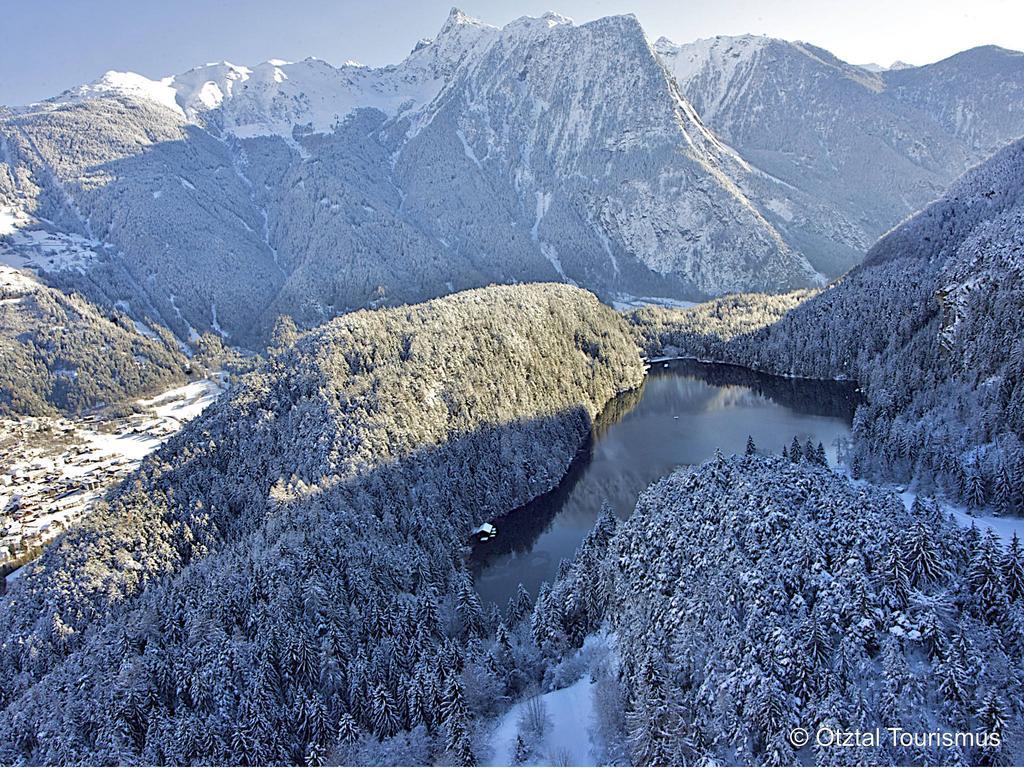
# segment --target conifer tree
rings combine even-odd
[[[1020,540],[1015,530],[1002,561],[1002,571],[1007,595],[1010,600],[1017,601],[1024,597],[1024,551],[1021,546]]]
[[[343,745],[349,745],[355,743],[359,738],[360,733],[358,725],[352,715],[347,712],[343,712],[339,717],[337,729],[337,737],[339,742]]]
[[[456,600],[457,610],[464,634],[468,637],[478,637],[484,632],[484,620],[481,602],[468,572],[464,571],[458,576],[458,588]]]
[[[533,601],[529,594],[520,582],[515,596],[510,598],[506,615],[506,621],[510,627],[515,627],[525,618],[530,615],[533,607]]]
[[[909,576],[901,554],[897,546],[891,545],[883,567],[884,589],[886,600],[890,608],[903,610],[908,605],[911,586]]]
[[[513,765],[523,765],[529,758],[529,751],[525,742],[521,734],[517,734],[513,752],[512,761]]]
[[[380,682],[374,686],[371,704],[373,716],[373,728],[375,733],[382,738],[390,737],[398,731],[401,721],[397,706],[389,689],[384,683]]]
[[[1004,701],[995,689],[989,691],[982,700],[976,715],[980,733],[986,737],[986,744],[979,748],[977,764],[987,766],[1004,766],[1012,764],[1011,756],[1007,747],[1005,730],[1008,719],[1008,710]]]
[[[803,457],[802,449],[798,439],[795,435],[790,446],[789,455],[790,460],[797,464]]]
[[[973,509],[979,509],[985,506],[986,500],[985,486],[984,479],[978,457],[975,455],[974,460],[968,468],[965,475],[965,486],[964,493],[968,506]]]
[[[991,529],[987,529],[976,546],[967,574],[968,583],[975,598],[981,615],[991,623],[998,624],[1005,620],[1008,607],[1007,595],[1002,580],[1002,571],[1001,567],[1003,556],[996,535]]]
[[[911,581],[914,585],[926,584],[938,580],[945,572],[938,546],[932,535],[931,530],[924,521],[919,519],[912,527],[909,536],[909,565]]]

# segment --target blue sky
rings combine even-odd
[[[299,59],[312,55],[336,64],[352,59],[376,66],[401,60],[419,38],[434,36],[446,17],[453,0],[402,2],[394,0],[216,0],[0,0],[3,40],[0,46],[0,104],[21,104],[51,96],[71,86],[93,80],[109,69],[135,71],[153,78],[179,72],[197,64],[225,59],[240,64],[253,64],[270,58]],[[919,64],[937,60],[962,49],[988,43],[1024,50],[1024,0],[607,0],[467,0],[459,6],[471,15],[498,26],[518,17],[555,10],[580,22],[615,13],[635,13],[652,39],[664,35],[679,42],[721,34],[755,33],[813,42],[854,63],[905,61]]]

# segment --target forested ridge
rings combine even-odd
[[[590,294],[560,284],[474,290],[413,307],[350,314],[286,344],[150,458],[100,509],[51,546],[0,602],[0,763],[317,763],[385,739],[375,750],[408,749],[392,762],[473,761],[470,718],[491,712],[525,683],[499,676],[489,641],[502,617],[483,612],[461,558],[471,527],[523,503],[557,483],[606,400],[641,382],[644,367],[622,320]],[[529,613],[529,599],[515,611]]]
[[[606,622],[616,638],[617,657],[594,668],[602,737],[609,758],[636,764],[1011,764],[1021,758],[1022,631],[1024,624],[1024,551],[1017,539],[1005,547],[991,531],[960,531],[932,501],[922,500],[908,511],[897,496],[854,484],[813,461],[751,455],[727,458],[719,455],[698,468],[681,469],[645,491],[630,519],[620,524],[596,562],[586,553],[553,590],[556,606],[590,605],[599,617],[589,627]],[[814,734],[821,726],[848,731],[895,727],[918,733],[951,732],[999,733],[999,745],[912,748],[808,747],[797,752],[788,737],[797,725]],[[553,625],[573,638],[573,625],[557,620]],[[577,574],[597,574],[598,590]]]
[[[102,310],[79,295],[68,294],[43,285],[32,278],[0,265],[0,382],[0,413],[43,415],[60,411],[76,414],[98,406],[115,404],[183,382],[192,367],[169,332],[147,336],[139,332],[127,316],[114,310]]]
[[[962,176],[944,196],[879,239],[862,264],[825,289],[893,221],[941,190],[969,162],[1020,132],[1024,55],[987,46],[926,67],[872,74],[805,43],[721,37],[683,47],[651,41],[631,14],[576,24],[554,13],[493,28],[454,9],[441,31],[392,67],[273,61],[249,67],[213,63],[159,81],[117,71],[44,102],[0,112],[0,416],[90,415],[185,381],[217,355],[245,357],[218,400],[169,438],[133,472],[120,456],[105,498],[12,578],[0,600],[0,765],[478,765],[495,759],[497,734],[522,709],[509,753],[517,765],[563,763],[545,736],[544,697],[575,686],[588,749],[602,765],[1009,764],[1024,762],[1024,547],[989,530],[963,529],[930,495],[963,499],[969,507],[1024,516],[1024,139]],[[549,524],[527,504],[559,486],[609,421],[640,400],[647,356],[678,355],[723,362],[701,384],[731,390],[693,405],[711,412],[756,399],[812,415],[841,413],[848,393],[816,391],[817,381],[749,383],[750,369],[793,378],[850,380],[860,388],[847,473],[828,468],[824,445],[795,438],[779,458],[757,450],[678,469],[646,490],[625,522],[607,504],[575,555],[533,596],[521,585],[506,607],[480,603],[469,545],[489,520],[514,544]],[[795,727],[984,734],[977,743],[901,748],[794,747]],[[41,486],[62,473],[80,484],[30,512],[41,532],[62,499],[97,487],[67,463],[31,458]],[[28,518],[21,469],[0,469],[3,513]],[[620,315],[601,301],[624,305],[717,297],[685,310],[653,306]],[[870,484],[875,479],[912,484],[913,504]],[[136,434],[97,428],[75,451]],[[641,461],[658,430],[638,419]],[[580,495],[594,508],[609,484]]]
[[[926,490],[943,490],[975,507],[993,506],[1002,514],[1024,513],[1024,188],[1024,142],[1016,142],[963,176],[943,197],[882,238],[869,252],[864,263],[822,293],[729,297],[687,310],[643,309],[630,315],[636,336],[647,354],[670,352],[736,363],[774,374],[856,380],[867,397],[854,423],[855,450],[851,461],[855,473],[888,480],[917,481]]]

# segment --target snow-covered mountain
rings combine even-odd
[[[747,161],[780,183],[774,188],[744,189],[774,226],[820,270],[833,275],[856,263],[874,240],[905,217],[941,194],[955,177],[1009,140],[1024,134],[1024,54],[991,47],[973,49],[928,66],[914,67],[897,62],[890,68],[851,66],[824,50],[808,44],[747,35],[739,37],[718,37],[678,46],[663,38],[654,45],[682,91],[705,122]]]
[[[493,282],[556,280],[579,284],[609,299],[618,294],[694,298],[745,290],[776,290],[813,285],[850,267],[880,233],[928,200],[999,138],[1024,129],[1021,56],[996,50],[926,67],[872,74],[811,46],[757,38],[716,39],[678,47],[662,39],[652,46],[633,16],[609,17],[578,26],[556,14],[519,19],[498,30],[454,10],[434,40],[421,41],[403,62],[387,67],[272,61],[252,67],[214,63],[158,80],[115,72],[40,104],[0,112],[0,219],[2,260],[17,266],[33,263],[53,285],[123,308],[136,320],[169,326],[182,341],[211,330],[235,345],[259,346],[282,313],[309,327],[353,308],[408,302]],[[39,240],[53,237],[75,246],[51,264],[33,256]]]
[[[290,140],[295,127],[305,132],[332,133],[355,109],[377,109],[390,118],[414,113],[433,100],[466,59],[500,32],[455,9],[435,39],[422,41],[400,65],[372,69],[351,61],[338,68],[312,57],[298,62],[271,60],[251,68],[222,62],[205,65],[155,82],[131,73],[108,72],[97,82],[71,90],[56,100],[125,94],[144,97],[162,104],[196,122],[212,124],[237,137],[276,135]]]
[[[312,326],[350,308],[414,300],[491,282],[558,280],[577,283],[602,293],[693,297],[754,288],[785,289],[821,280],[806,259],[789,246],[742,190],[748,166],[708,131],[676,89],[633,17],[613,17],[578,26],[555,14],[517,20],[498,30],[454,10],[434,40],[421,42],[401,64],[375,69],[349,64],[335,68],[322,61],[269,62],[248,69],[223,62],[157,81],[117,72],[44,103],[8,112],[2,119],[4,178],[0,202],[27,222],[8,238],[8,250],[23,251],[32,230],[59,230],[98,243],[93,257],[49,275],[52,281],[165,324],[184,339],[211,328],[235,343],[257,344],[282,312]]]

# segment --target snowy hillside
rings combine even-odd
[[[356,109],[374,109],[391,118],[414,113],[433,100],[453,76],[457,68],[500,32],[454,9],[435,40],[418,45],[408,58],[398,65],[375,69],[350,62],[338,68],[312,57],[299,62],[268,61],[251,68],[224,63],[205,65],[160,82],[170,92],[177,106],[191,118],[217,122],[221,128],[241,138],[275,134],[290,140],[295,127],[304,132],[330,133]]]
[[[51,414],[58,410],[77,414],[104,404],[113,404],[183,382],[188,362],[169,338],[161,338],[149,328],[137,327],[122,313],[101,311],[79,296],[68,296],[39,282],[34,276],[0,263],[0,378],[0,415],[14,413]]]
[[[171,438],[78,527],[56,540],[0,601],[0,762],[131,764],[324,764],[333,752],[335,764],[473,764],[472,719],[494,711],[518,683],[503,680],[481,645],[496,624],[482,610],[461,556],[471,529],[551,489],[586,440],[595,415],[615,395],[642,383],[644,367],[619,315],[584,291],[563,284],[484,288],[401,309],[353,313],[317,329],[281,349]]]
[[[1024,605],[1024,556],[1018,540],[1005,549],[993,533],[961,532],[931,501],[905,509],[897,496],[853,485],[828,469],[777,457],[718,457],[699,467],[680,470],[650,487],[612,540],[607,561],[608,614],[622,650],[619,676],[598,679],[605,692],[594,708],[607,710],[624,701],[625,713],[604,728],[604,738],[620,747],[634,765],[995,764],[1019,763],[1021,751],[1018,625]],[[884,736],[876,743],[814,745],[819,730],[872,732],[877,726]],[[970,732],[971,742],[900,744],[886,728],[916,733]],[[810,744],[789,738],[797,726],[808,729]]]

